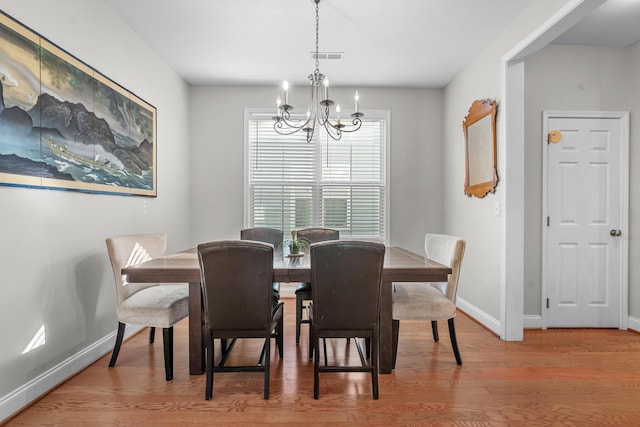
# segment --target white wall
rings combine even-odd
[[[157,108],[158,180],[158,198],[130,197],[35,189],[0,187],[0,269],[2,280],[2,297],[0,301],[1,344],[0,349],[0,403],[6,403],[8,395],[115,331],[117,325],[113,276],[108,260],[104,241],[109,235],[133,232],[163,231],[168,234],[170,251],[188,247],[189,174],[188,169],[188,89],[184,82],[113,11],[105,0],[3,0],[1,6],[4,11],[142,98]],[[42,324],[45,328],[46,344],[26,354],[20,354]],[[27,393],[20,398],[33,398]]]
[[[542,110],[626,111],[630,109],[629,96],[631,70],[629,66],[629,48],[566,45],[550,45],[525,60],[525,195],[525,276],[524,307],[526,315],[541,315],[542,223]],[[629,245],[634,248],[634,242],[632,238]],[[633,289],[633,276],[629,279]],[[631,194],[636,186],[631,185]],[[629,149],[633,151],[633,140]]]
[[[237,238],[243,225],[244,141],[244,107],[274,108],[278,85],[275,81],[273,87],[213,87],[193,86],[190,91],[190,103],[192,139],[191,154],[191,244],[217,239]],[[391,110],[391,208],[390,243],[422,253],[424,236],[427,231],[443,232],[442,131],[442,91],[438,89],[407,89],[359,88],[361,110]],[[308,92],[306,88],[292,88],[290,101],[291,105],[306,105]],[[337,100],[349,100],[353,97],[351,89],[336,88],[331,91]]]
[[[501,275],[506,267],[502,257],[503,245],[502,222],[505,216],[496,217],[494,213],[495,202],[504,203],[505,181],[499,182],[495,193],[482,199],[469,198],[463,194],[465,156],[464,151],[464,140],[461,124],[474,100],[489,98],[498,100],[498,128],[503,118],[503,111],[501,107],[502,57],[546,21],[568,1],[565,0],[537,0],[509,25],[507,29],[454,78],[446,87],[444,93],[444,153],[445,161],[443,181],[445,185],[445,232],[460,236],[467,240],[467,248],[460,278],[458,298],[486,318],[484,324],[495,329],[501,317],[501,302],[504,297],[501,292]],[[498,137],[498,176],[504,175],[505,165],[500,162],[507,145],[511,142]],[[519,286],[519,283],[505,283],[506,287]],[[522,215],[519,211],[510,215]]]

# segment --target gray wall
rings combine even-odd
[[[158,108],[157,142],[158,146],[158,198],[86,194],[74,192],[5,187],[0,187],[0,269],[2,281],[2,297],[0,301],[0,399],[115,331],[117,326],[114,281],[104,242],[107,236],[121,233],[163,231],[168,234],[170,251],[188,246],[189,175],[188,168],[188,87],[102,0],[3,0],[1,6],[4,11]],[[25,354],[20,354],[43,324],[47,343]]]
[[[549,45],[537,53],[527,58],[525,62],[525,159],[526,200],[525,204],[525,315],[541,315],[542,198],[542,110],[631,111],[630,117],[634,117],[633,106],[638,106],[640,99],[630,97],[632,86],[637,91],[639,85],[637,69],[634,75],[631,64],[634,51],[637,65],[639,48],[625,48],[567,45]],[[631,306],[630,315],[640,315],[640,307],[637,264],[637,248],[632,237],[630,243],[630,264],[632,268],[630,278],[630,288]],[[637,156],[637,120],[632,123],[630,146],[631,157]],[[638,187],[640,175],[631,168],[630,192],[632,196]],[[634,217],[638,218],[638,205],[631,196],[632,211],[630,222],[632,230]]]
[[[190,239],[192,244],[214,239],[237,238],[243,225],[244,141],[244,107],[274,108],[279,83],[275,81],[272,87],[237,86],[233,87],[211,87],[195,86],[190,88],[191,136],[191,226]],[[361,99],[360,103],[362,111],[391,109],[391,129],[390,177],[391,183],[390,244],[404,246],[422,254],[424,235],[427,231],[443,232],[442,131],[442,91],[438,89],[411,89],[359,88]],[[292,88],[290,103],[294,105],[306,105],[308,89]],[[335,88],[331,91],[337,100],[349,100],[353,97],[352,89]]]
[[[458,297],[487,318],[482,323],[499,331],[499,323],[504,305],[504,290],[500,288],[505,269],[503,248],[504,236],[503,224],[505,212],[499,217],[494,216],[495,203],[504,203],[504,189],[507,184],[503,176],[505,169],[502,159],[507,144],[515,142],[505,141],[503,137],[498,137],[498,174],[501,179],[495,192],[482,199],[468,198],[463,192],[465,165],[464,140],[461,124],[474,100],[489,98],[498,100],[498,128],[500,128],[504,113],[500,98],[502,91],[502,74],[501,61],[504,55],[541,26],[559,9],[566,4],[566,0],[537,0],[512,22],[500,36],[490,44],[446,86],[444,93],[444,156],[445,160],[443,181],[445,190],[445,229],[447,233],[460,236],[467,240],[467,248],[460,276]],[[506,287],[518,285],[505,282]],[[519,211],[510,215],[522,215]]]

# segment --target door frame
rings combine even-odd
[[[550,118],[596,118],[619,119],[620,128],[620,168],[618,176],[620,180],[620,228],[623,232],[620,238],[620,270],[618,328],[626,330],[628,326],[628,295],[629,291],[628,274],[628,264],[629,256],[628,252],[629,232],[629,118],[629,112],[625,111],[550,111],[544,110],[542,120],[542,148],[543,152],[542,191],[542,216],[543,220],[542,231],[541,314],[541,329],[547,329],[546,300],[548,286],[547,279],[548,270],[547,261],[547,244],[548,228],[546,224],[548,196],[547,188],[548,182],[548,147],[547,136],[549,132],[548,123]]]

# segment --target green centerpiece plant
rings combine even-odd
[[[298,238],[296,230],[291,230],[291,239],[287,239],[282,242],[282,249],[288,249],[290,255],[297,255],[304,251],[309,249],[311,243],[307,239],[303,238]]]

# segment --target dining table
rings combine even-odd
[[[200,268],[196,247],[176,253],[167,255],[122,268],[121,272],[130,283],[188,283],[189,291],[189,370],[191,375],[198,375],[204,373],[205,359],[203,333],[203,313]],[[392,372],[392,283],[397,282],[446,282],[451,272],[451,268],[403,248],[394,246],[386,248],[381,282],[379,338],[379,373],[388,374]],[[280,251],[274,251],[273,282],[311,282],[310,255],[291,257]]]

